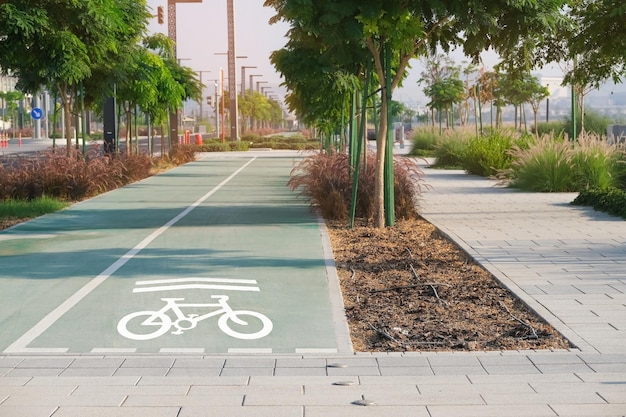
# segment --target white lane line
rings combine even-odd
[[[142,285],[165,284],[173,284],[185,282],[195,282],[230,283],[253,284],[257,284],[257,281],[253,279],[240,279],[218,278],[187,277],[189,278],[167,279],[156,280],[140,281],[136,281],[134,285]]]
[[[224,290],[231,291],[246,291],[257,292],[261,289],[257,286],[233,285],[217,285],[217,283],[226,284],[257,284],[257,280],[241,279],[215,278],[198,278],[191,277],[187,278],[154,280],[144,281],[138,281],[134,284],[138,287],[133,289],[133,293],[155,292],[175,290],[198,289]]]
[[[192,353],[201,353],[199,354],[205,353],[205,348],[162,348],[158,351],[161,353]]]
[[[272,348],[229,348],[227,353],[256,354],[265,354],[272,353]]]
[[[100,274],[94,278],[46,316],[37,324],[4,350],[5,353],[18,353],[22,351],[33,341],[42,334],[49,328],[61,317],[65,314],[106,280],[151,243],[158,237],[187,215],[230,181],[254,161],[258,157],[255,156],[224,180],[192,204],[179,214],[151,234],[107,268]]]
[[[175,290],[194,289],[210,289],[214,290],[237,291],[247,291],[256,292],[261,291],[259,287],[232,286],[222,285],[193,284],[192,284],[188,284],[184,285],[173,285],[150,287],[141,288],[137,288],[133,289],[133,293],[155,292]]]

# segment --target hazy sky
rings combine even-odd
[[[182,59],[181,64],[190,67],[196,71],[211,71],[202,73],[202,82],[208,86],[204,96],[215,93],[214,80],[219,78],[220,67],[224,69],[224,76],[227,77],[227,56],[214,54],[227,52],[227,0],[203,0],[203,3],[177,3],[177,58]],[[257,81],[267,81],[259,86],[267,87],[282,99],[286,90],[278,85],[282,82],[280,76],[270,62],[270,53],[281,48],[286,44],[285,35],[289,27],[283,23],[271,25],[267,22],[275,14],[274,9],[263,7],[263,0],[235,0],[235,29],[236,55],[248,57],[237,61],[237,76],[238,90],[241,82],[241,65],[258,67],[256,68],[246,68],[246,89],[249,88],[249,74],[261,74],[261,77],[254,77],[255,90]],[[167,23],[159,26],[155,17],[149,28],[150,33],[160,32],[167,34]],[[163,6],[167,12],[167,0],[147,0],[156,16],[157,6]]]
[[[177,58],[182,59],[181,64],[190,67],[196,71],[203,71],[202,78],[207,87],[204,95],[215,94],[214,80],[219,78],[220,67],[227,77],[227,56],[214,54],[227,52],[227,0],[204,0],[200,3],[177,3]],[[270,54],[284,46],[287,40],[285,36],[289,28],[286,23],[268,24],[269,19],[275,14],[274,9],[263,7],[264,0],[234,0],[235,10],[235,29],[236,55],[248,57],[237,61],[237,77],[238,89],[241,82],[241,65],[258,67],[247,68],[245,83],[249,89],[249,74],[259,74],[263,76],[254,78],[255,89],[257,81],[266,81],[261,85],[282,98],[285,94],[285,89],[279,86],[282,80],[270,62]],[[394,92],[394,99],[414,106],[418,104],[424,105],[427,101],[422,92],[424,87],[417,84],[422,72],[420,62],[413,59],[411,69],[403,87]],[[167,34],[167,24],[159,25],[155,16],[149,28],[150,33],[159,32]],[[155,15],[158,5],[163,6],[167,12],[167,0],[148,0],[148,4],[152,7]],[[493,66],[497,61],[495,54],[484,54],[483,58],[487,66]],[[561,71],[553,66],[544,70],[544,75],[558,75]],[[460,65],[464,59],[462,54],[454,54],[453,58]]]

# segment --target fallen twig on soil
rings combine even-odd
[[[505,304],[500,301],[499,302],[499,303],[507,312],[512,318],[530,329],[532,333],[532,337],[535,339],[539,339],[539,337],[535,330],[532,326],[516,316],[511,313],[511,312]]]
[[[371,329],[373,330],[380,335],[387,339],[392,341],[396,343],[399,343],[397,339],[396,339],[388,333],[383,330],[377,328],[369,322],[367,322]]]

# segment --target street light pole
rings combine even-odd
[[[263,75],[259,74],[251,74],[249,77],[249,83],[250,85],[249,90],[249,94],[252,95],[253,93],[254,84],[253,83],[253,77],[259,77]]]
[[[204,70],[200,71],[196,71],[199,75],[199,79],[201,86],[202,91],[201,98],[199,102],[200,117],[200,121],[203,120],[203,103],[205,99],[204,94],[204,87],[202,84],[202,73],[209,73],[212,71],[207,70]]]
[[[228,35],[228,67],[229,91],[230,133],[230,137],[231,141],[239,140],[238,129],[238,113],[236,67],[235,41],[234,20],[234,0],[227,0],[227,13]]]
[[[245,97],[245,89],[246,91],[245,84],[245,72],[246,68],[257,68],[257,66],[242,66],[241,69],[241,96],[244,97]]]
[[[176,37],[177,28],[176,25],[176,3],[201,3],[203,0],[168,0],[168,37],[173,41],[174,53],[175,58],[177,53],[176,44],[177,46]],[[170,140],[170,146],[178,140],[178,111],[170,111],[169,118],[170,128],[170,132],[169,136]]]

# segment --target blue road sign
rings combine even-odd
[[[36,107],[31,110],[31,117],[36,120],[38,120],[42,118],[43,114],[43,112],[41,108]]]

